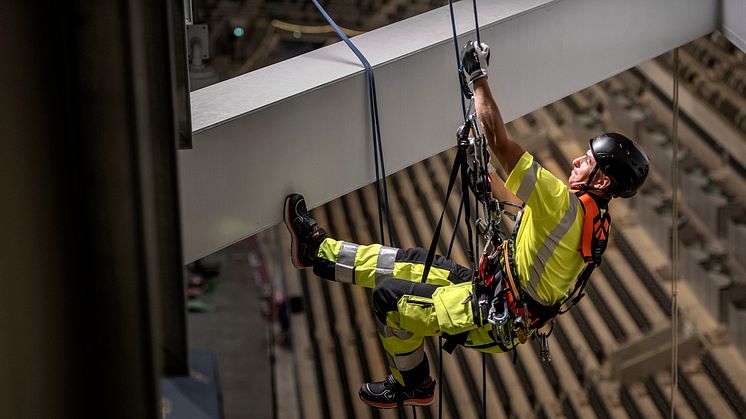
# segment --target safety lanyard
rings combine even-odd
[[[469,242],[468,246],[469,258],[476,269],[474,246],[475,241],[471,224],[471,216],[467,178],[467,171],[468,163],[466,159],[466,153],[459,148],[452,170],[444,206],[438,223],[435,229],[423,271],[422,282],[426,281],[432,265],[445,211],[452,188],[455,183],[456,174],[461,170],[462,186],[461,190],[462,196],[458,214],[455,220],[449,247],[445,257],[450,258],[451,246],[455,239],[457,226],[462,207],[465,211],[465,220]],[[457,70],[459,77],[459,84],[461,84],[461,76],[462,66],[460,58],[457,32],[452,0],[448,0]],[[476,0],[473,0],[473,8],[477,41],[481,43],[478,20]],[[460,98],[462,112],[466,126],[472,123],[467,112],[463,93]],[[478,121],[473,117],[473,123],[478,131]],[[468,135],[469,130],[465,129],[463,135]],[[475,206],[475,211],[478,211],[478,206]],[[475,212],[475,221],[478,216]]]
[[[462,198],[461,205],[464,209],[465,215],[465,221],[467,229],[469,241],[469,250],[470,260],[474,250],[472,246],[473,238],[473,234],[472,227],[470,223],[470,215],[471,211],[468,196],[467,172],[466,150],[459,148],[451,171],[445,199],[445,204],[438,222],[435,228],[433,238],[430,245],[423,272],[421,282],[426,282],[434,257],[442,225],[442,223],[450,195],[455,184],[457,175],[460,171],[462,186]],[[452,234],[454,238],[456,234],[455,227]],[[446,258],[450,257],[450,246]],[[457,217],[455,224],[460,220]]]

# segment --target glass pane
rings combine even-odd
[[[198,37],[190,37],[190,54],[200,53],[190,64],[191,86],[193,90],[258,69],[339,41],[337,35],[320,14],[311,1],[289,0],[245,1],[229,0],[193,0],[191,4],[194,27],[191,32],[207,31]],[[349,37],[446,5],[448,0],[329,0],[321,2],[330,15]],[[207,46],[197,44],[206,41]]]

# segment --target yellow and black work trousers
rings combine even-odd
[[[399,383],[410,386],[419,384],[429,376],[429,365],[424,351],[423,342],[425,336],[438,336],[442,334],[464,336],[463,344],[483,351],[497,352],[494,341],[489,334],[490,324],[480,327],[475,320],[472,303],[472,279],[473,271],[441,256],[435,257],[426,281],[421,280],[428,251],[422,248],[400,249],[375,244],[362,245],[326,238],[320,245],[313,267],[314,273],[323,278],[374,289],[372,302],[379,334],[388,357],[390,370]]]

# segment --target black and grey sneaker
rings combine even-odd
[[[435,382],[432,378],[428,377],[426,381],[419,385],[412,387],[407,387],[403,386],[397,382],[393,375],[389,374],[384,381],[363,384],[360,389],[359,394],[360,399],[365,403],[371,406],[379,408],[393,408],[410,405],[417,406],[426,406],[432,404],[434,400]]]
[[[326,232],[322,229],[310,215],[307,209],[304,197],[296,193],[286,196],[284,207],[284,221],[291,235],[291,252],[293,265],[299,269],[313,266],[313,261],[318,250],[319,246],[326,236]]]

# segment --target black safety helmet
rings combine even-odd
[[[608,190],[612,195],[627,198],[634,196],[639,188],[644,184],[649,168],[649,158],[639,145],[622,134],[614,133],[605,133],[589,141],[589,146],[596,161],[596,168],[611,179],[612,183]]]

